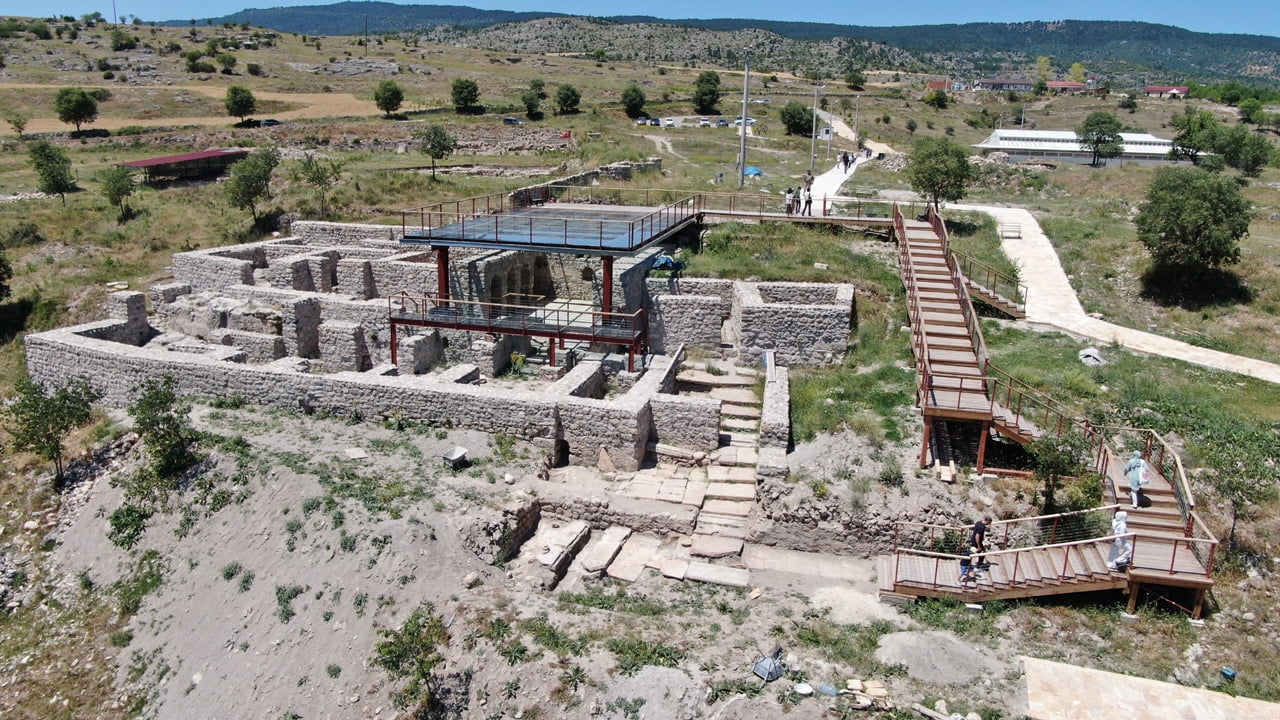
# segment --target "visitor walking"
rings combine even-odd
[[[812,195],[810,190],[807,186],[803,192],[803,209],[802,214],[805,215],[812,216],[811,208],[812,204]]]
[[[960,575],[958,581],[962,588],[966,587],[971,578],[976,584],[977,578],[977,574],[974,568],[978,553],[977,548],[971,546],[966,550],[962,551],[960,561]]]
[[[787,215],[792,215],[794,204],[794,194],[792,189],[788,187],[785,193],[785,211]]]
[[[979,552],[985,553],[987,549],[985,542],[985,535],[992,518],[988,515],[974,523],[970,535],[970,544],[978,549]]]
[[[1113,518],[1112,527],[1112,535],[1115,536],[1110,554],[1107,563],[1108,568],[1113,571],[1125,568],[1131,564],[1132,558],[1132,544],[1127,536],[1127,512],[1118,510]]]
[[[1141,450],[1134,450],[1131,458],[1124,468],[1124,473],[1128,479],[1131,497],[1131,507],[1135,509],[1140,507],[1141,488],[1149,483],[1147,465]]]

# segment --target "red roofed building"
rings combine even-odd
[[[1145,96],[1161,98],[1167,96],[1171,98],[1178,99],[1185,98],[1189,92],[1189,86],[1148,86],[1144,88]]]
[[[926,90],[942,90],[944,91],[950,89],[951,85],[948,81],[928,81]]]
[[[1086,83],[1067,81],[1047,81],[1046,84],[1049,92],[1061,94],[1084,92],[1088,87]]]

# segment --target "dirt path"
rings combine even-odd
[[[688,158],[674,150],[673,146],[669,139],[661,136],[649,135],[644,135],[645,138],[651,140],[656,146],[659,153],[668,153],[682,159],[687,160]]]
[[[277,101],[300,105],[297,109],[271,114],[277,119],[283,120],[351,116],[367,116],[379,112],[371,100],[358,99],[355,95],[339,93],[298,93],[254,91],[255,99]],[[232,118],[222,116],[209,116],[136,119],[128,118],[100,118],[86,128],[111,130],[127,126],[142,126],[151,127],[176,125],[226,126],[233,122]],[[26,132],[35,133],[64,131],[70,126],[54,117],[39,117],[28,120]],[[219,99],[225,97],[226,89],[218,86],[200,85],[163,86],[167,90],[192,92]],[[55,90],[62,86],[56,86],[16,83],[0,83],[0,90]],[[84,87],[102,87],[119,92],[118,85],[83,86]]]

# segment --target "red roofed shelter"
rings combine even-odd
[[[248,155],[250,151],[238,149],[220,149],[139,160],[118,164],[123,167],[138,168],[144,170],[146,182],[156,177],[177,178],[193,178],[221,174],[231,165]]]

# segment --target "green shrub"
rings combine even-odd
[[[276,586],[275,591],[277,606],[277,616],[281,622],[287,623],[296,615],[296,611],[292,607],[293,600],[304,592],[304,588],[298,585],[292,585],[288,586]]]

